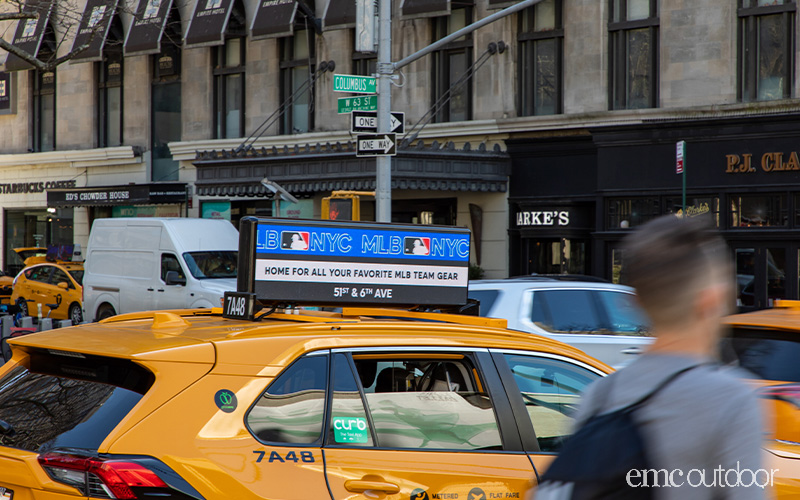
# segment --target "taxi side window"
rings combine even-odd
[[[531,320],[540,327],[548,331],[556,333],[589,333],[596,332],[601,329],[602,323],[599,317],[596,304],[591,291],[587,290],[548,290],[534,292],[531,313]]]
[[[40,266],[32,269],[30,275],[26,276],[31,280],[41,282],[47,282],[51,270],[51,266]]]
[[[338,353],[333,356],[333,390],[330,425],[328,436],[328,443],[336,445],[359,446],[374,446],[371,426],[369,423],[356,379],[351,367],[349,358],[345,354]]]
[[[251,432],[262,442],[305,444],[312,444],[321,441],[324,415],[328,368],[328,355],[312,355],[299,359],[274,380],[246,416],[246,422]]]
[[[57,285],[61,282],[66,282],[70,288],[74,288],[71,281],[65,272],[60,269],[55,268],[49,282],[53,285]]]
[[[465,450],[502,450],[502,443],[493,406],[475,367],[467,357],[459,355],[420,357],[416,355],[372,358],[367,355],[354,355],[355,366],[364,389],[365,397],[379,447],[394,448]]]
[[[574,412],[577,408],[581,395],[590,383],[602,376],[581,366],[561,360],[527,355],[505,354],[505,358],[513,375],[532,423],[541,452],[553,452],[558,450],[571,431]]]
[[[173,254],[164,253],[161,257],[161,280],[166,282],[166,276],[167,272],[172,271],[177,272],[179,278],[185,278],[184,274],[177,257]]]

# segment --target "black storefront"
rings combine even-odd
[[[186,215],[188,198],[186,183],[147,183],[112,186],[47,189],[47,208],[65,208],[86,207],[89,211],[89,225],[97,218],[120,217],[180,217]]]
[[[509,196],[510,274],[545,273],[571,273],[592,275],[624,283],[624,259],[620,250],[622,241],[632,228],[662,214],[683,215],[681,176],[676,173],[676,142],[686,141],[687,217],[709,217],[729,243],[736,267],[739,305],[745,308],[768,308],[776,298],[798,299],[800,290],[800,113],[763,116],[733,117],[693,121],[655,121],[634,126],[599,128],[568,136],[531,139],[509,139],[507,143],[512,162]]]
[[[355,142],[307,145],[293,148],[250,149],[246,151],[199,151],[194,164],[197,169],[196,193],[202,208],[209,204],[229,203],[232,223],[244,215],[272,215],[271,202],[266,202],[274,196],[260,182],[265,178],[277,183],[303,202],[316,203],[314,210],[302,216],[310,218],[321,209],[314,199],[317,195],[329,196],[332,191],[375,191],[376,169],[374,157],[356,157]],[[453,143],[440,144],[434,141],[431,145],[399,149],[392,162],[392,189],[396,196],[392,200],[392,222],[452,225],[457,224],[457,212],[475,201],[473,194],[493,194],[503,196],[507,188],[510,165],[508,155],[500,149],[483,144],[473,147],[469,144],[457,149]],[[368,197],[361,202],[361,220],[375,220],[374,201]]]

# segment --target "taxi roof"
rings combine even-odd
[[[723,319],[724,323],[731,326],[743,326],[756,327],[762,329],[800,330],[800,301],[782,300],[777,300],[774,308],[739,314],[729,316]]]
[[[47,331],[9,340],[13,345],[23,350],[48,349],[56,353],[106,356],[145,361],[173,361],[216,364],[215,370],[235,374],[253,374],[268,375],[286,365],[302,353],[322,349],[361,347],[472,347],[534,350],[570,356],[600,368],[606,367],[575,348],[554,340],[533,334],[505,329],[505,320],[389,309],[344,308],[341,314],[298,310],[279,310],[257,321],[238,320],[223,318],[220,309],[206,309],[148,312],[120,315],[95,323]]]

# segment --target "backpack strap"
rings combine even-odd
[[[672,382],[680,376],[685,373],[696,368],[708,364],[706,363],[703,363],[694,365],[681,369],[667,377],[651,391],[636,401],[622,408],[617,411],[632,411],[641,406]]]

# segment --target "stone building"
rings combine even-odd
[[[578,273],[618,279],[620,270],[619,242],[628,229],[662,212],[709,213],[743,259],[753,257],[761,267],[749,273],[753,301],[766,301],[771,289],[769,269],[797,278],[799,247],[790,241],[800,225],[800,180],[792,162],[797,150],[796,4],[783,0],[543,0],[540,4],[489,25],[400,70],[392,92],[393,110],[404,112],[408,143],[393,160],[393,219],[398,222],[458,224],[472,227],[476,237],[473,258],[491,278],[524,273]],[[376,55],[355,51],[355,5],[348,0],[280,1],[234,0],[135,0],[130,10],[102,19],[108,26],[103,47],[89,49],[48,75],[31,70],[9,56],[0,83],[0,171],[2,218],[3,267],[11,265],[13,245],[70,241],[85,243],[92,218],[125,215],[218,216],[236,221],[245,214],[272,215],[274,206],[260,182],[265,176],[287,188],[301,203],[282,207],[282,216],[320,217],[321,198],[338,189],[374,190],[374,159],[356,156],[348,114],[338,114],[338,94],[332,91],[333,74],[372,74]],[[400,0],[393,3],[393,60],[399,60],[453,31],[512,3],[501,0]],[[66,55],[75,42],[52,47],[61,25],[52,21],[34,34],[44,41],[39,49]],[[676,142],[686,141],[687,204],[682,204],[681,177],[675,174]],[[115,0],[80,0],[86,21],[97,6],[115,6]],[[25,26],[10,25],[2,33],[23,41]],[[786,279],[783,294],[797,297],[798,280]],[[374,214],[374,203],[366,199],[361,210],[367,219]],[[427,125],[410,133],[420,119]]]

